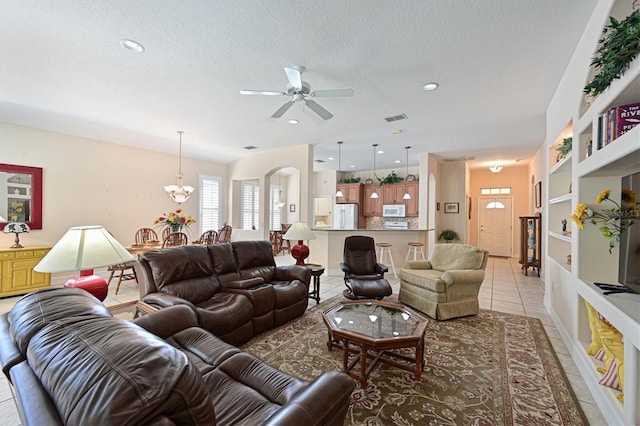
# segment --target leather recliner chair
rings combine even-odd
[[[366,236],[350,236],[345,238],[343,260],[340,264],[341,269],[344,273],[344,280],[347,288],[342,294],[349,299],[381,299],[392,294],[392,290],[390,285],[384,277],[384,273],[389,270],[386,266],[377,262],[374,239]]]

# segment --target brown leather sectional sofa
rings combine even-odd
[[[0,363],[13,386],[22,425],[330,425],[343,423],[354,383],[344,372],[326,372],[310,383],[284,373],[224,342],[200,327],[194,310],[184,305],[159,310],[131,322],[115,317],[93,296],[78,288],[52,288],[31,293],[20,300],[9,313],[0,316]]]
[[[153,306],[163,308],[180,304],[189,306],[197,315],[199,325],[230,344],[241,345],[259,333],[282,324],[303,314],[308,306],[308,292],[311,273],[309,268],[294,265],[276,266],[270,241],[238,241],[230,243],[211,245],[191,245],[147,252],[141,256],[136,268],[140,291],[140,299]]]

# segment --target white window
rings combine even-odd
[[[509,187],[504,187],[502,188],[481,188],[480,190],[480,194],[483,195],[500,195],[511,194],[511,188]]]
[[[218,176],[206,176],[200,175],[200,209],[199,216],[200,234],[209,230],[217,230],[221,228],[221,188],[222,178]]]
[[[242,207],[241,216],[242,218],[241,229],[250,230],[258,229],[259,225],[260,210],[259,197],[259,185],[257,181],[242,181]]]
[[[487,209],[504,209],[505,207],[505,206],[502,202],[496,201],[491,201],[493,202],[489,202],[486,206]]]
[[[281,188],[279,185],[271,185],[270,190],[270,226],[270,230],[281,230],[281,219],[282,217],[281,212],[283,207],[278,207],[282,199]]]

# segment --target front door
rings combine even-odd
[[[499,256],[510,257],[512,253],[513,220],[512,213],[512,197],[479,197],[479,237],[478,239],[480,248],[487,250],[491,256]]]

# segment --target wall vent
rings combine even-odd
[[[462,157],[446,158],[441,161],[446,162],[451,162],[470,161],[475,160],[475,157],[473,156],[464,156]]]
[[[250,146],[245,146],[244,149],[249,150],[257,149],[257,147],[252,145],[248,145]]]
[[[317,163],[324,163],[325,161],[321,159],[313,160]]]
[[[394,116],[384,118],[388,122],[392,122],[400,120],[407,119],[408,118],[406,114],[404,113]]]

